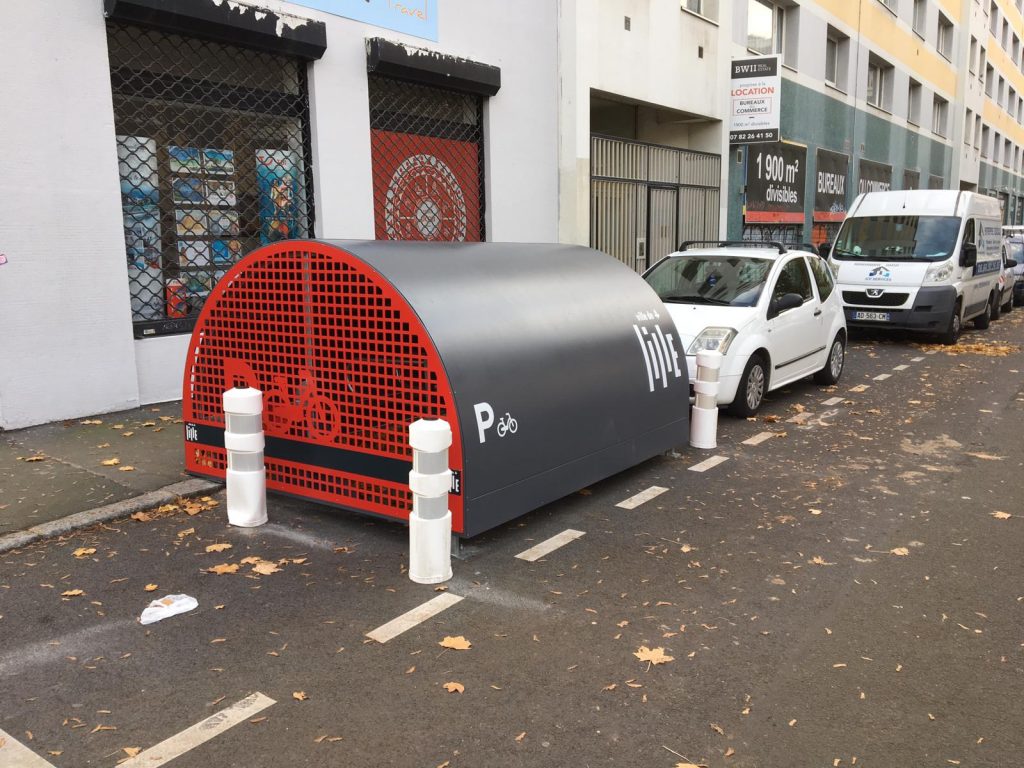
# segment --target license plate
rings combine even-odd
[[[854,320],[881,321],[886,322],[890,320],[890,313],[861,311],[856,311],[854,314]]]

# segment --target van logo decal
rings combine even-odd
[[[891,273],[885,266],[878,266],[869,272],[866,279],[876,281],[891,281],[892,277]]]

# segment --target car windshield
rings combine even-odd
[[[841,260],[863,259],[868,260],[907,261],[915,260],[932,261],[941,261],[951,256],[955,247],[961,222],[958,217],[922,216],[865,216],[846,219],[835,242],[832,253],[833,258]]]
[[[669,303],[700,304],[747,307],[754,306],[760,296],[772,264],[769,259],[740,256],[706,255],[685,255],[665,259],[644,277],[663,301]]]
[[[1008,241],[1006,244],[1007,258],[1011,259],[1020,264],[1024,261],[1024,242],[1020,241]]]

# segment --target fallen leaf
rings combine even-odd
[[[297,691],[292,694],[293,699],[300,701],[305,701],[309,698],[307,694],[303,691]]]
[[[791,727],[795,727],[797,720],[794,718],[788,722],[788,725]]]
[[[262,558],[255,556],[248,556],[239,561],[243,564],[255,564],[261,562]]]
[[[39,453],[38,455],[31,456],[24,459],[24,461],[29,462],[36,462],[43,461],[48,457]]]
[[[152,520],[151,516],[145,512],[140,511],[131,515],[131,519],[141,522],[147,522]]]
[[[405,674],[410,674],[414,673],[416,669],[415,665],[410,667],[405,671]]]
[[[88,733],[93,734],[102,731],[110,731],[117,730],[116,726],[104,725],[97,725],[93,730]]]
[[[206,570],[209,572],[219,575],[236,573],[239,569],[240,565],[236,563],[230,564],[224,563],[212,567]]]
[[[80,424],[87,425],[99,425],[103,423],[102,420],[94,419],[87,419],[80,422]]]
[[[129,465],[124,465],[126,466],[119,466],[118,471],[126,472],[133,471],[136,469],[134,467]]]
[[[832,562],[827,562],[820,556],[816,556],[811,559],[813,560],[807,561],[811,564],[822,565],[836,565]]]
[[[434,591],[437,592],[443,592],[448,591],[449,587],[446,585],[441,585],[434,587]]]
[[[728,747],[726,751],[724,756],[726,757],[730,757],[735,754],[735,749],[731,747]]]
[[[602,688],[602,691],[613,691],[617,688],[617,684],[616,683],[612,683],[607,685]]]
[[[762,421],[765,423],[775,423],[779,422],[779,418],[777,415],[773,415],[769,414],[762,417]]]
[[[119,458],[115,457],[110,459],[104,460],[101,461],[101,465],[106,466],[116,466],[120,464]]]
[[[180,539],[187,537],[187,536],[195,534],[195,528],[189,528],[178,532],[176,536]]]
[[[684,544],[680,549],[681,552],[685,553],[689,553],[693,551],[694,551],[694,547],[693,547],[689,544]]]
[[[132,431],[127,431],[122,433],[123,438],[124,437],[129,437],[133,436],[134,432]]]
[[[467,650],[472,647],[472,643],[463,636],[457,636],[455,637],[447,636],[438,644],[443,648],[457,650]]]
[[[666,655],[662,647],[651,649],[646,646],[641,646],[633,655],[643,662],[648,662],[654,665],[666,663],[674,660],[674,657]]]
[[[1001,511],[995,511],[990,514],[995,518],[1002,520],[1008,519],[1013,516],[1009,513]]]
[[[152,592],[157,590],[159,585],[155,584],[148,584],[144,587],[144,591],[148,592]]]
[[[813,508],[811,508],[807,510],[812,515],[817,516],[822,514],[822,510]]]
[[[909,549],[905,547],[897,547],[890,550],[890,553],[897,556],[907,556],[909,553]]]
[[[274,563],[269,561],[262,560],[252,566],[252,571],[262,575],[269,575],[281,571],[281,569]]]
[[[216,638],[212,640],[211,639],[210,644],[221,644],[226,642],[226,638]]]
[[[725,736],[723,728],[719,725],[715,723],[710,723],[710,728],[714,731],[720,735]]]
[[[60,594],[63,596],[69,596],[67,597],[75,596],[79,596],[84,594],[83,590],[79,589],[74,589],[72,590],[68,590]]]
[[[135,747],[123,747],[122,749],[129,757],[133,757],[137,755],[141,752],[141,748]]]
[[[999,461],[1004,460],[1005,457],[1001,456],[997,456],[981,452],[966,452],[965,455],[985,460],[994,461]]]
[[[455,682],[448,682],[443,685],[444,689],[450,693],[464,693],[465,687],[461,683]]]
[[[526,731],[520,733],[516,736],[514,740],[517,742],[522,742],[525,737],[526,737],[527,733]]]
[[[224,551],[233,547],[230,543],[217,543],[209,545],[204,550],[208,553],[216,553]]]
[[[72,553],[74,557],[79,558],[79,559],[96,553],[96,548],[79,548]]]
[[[268,716],[261,716],[253,718],[252,718],[248,721],[252,724],[257,724],[262,722],[266,720]]]

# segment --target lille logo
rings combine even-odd
[[[659,326],[655,326],[653,333],[647,327],[634,324],[633,328],[640,344],[646,368],[649,391],[654,393],[657,383],[661,383],[662,388],[668,388],[670,378],[680,378],[682,374],[679,364],[679,355],[673,334],[664,334]]]

